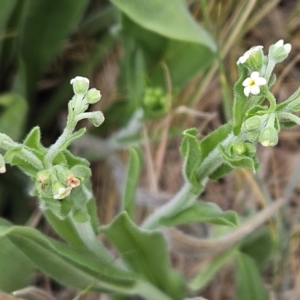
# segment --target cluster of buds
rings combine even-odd
[[[71,171],[59,165],[55,165],[50,169],[41,171],[37,173],[36,184],[33,194],[37,194],[41,198],[52,198],[57,200],[61,200],[69,196],[72,189],[77,187],[81,184],[81,180],[73,175]]]
[[[70,109],[69,116],[73,111],[76,116],[75,117],[76,122],[77,122],[83,119],[89,119],[94,126],[98,127],[103,123],[104,119],[103,113],[99,111],[85,112],[90,104],[93,104],[97,102],[101,99],[101,95],[100,91],[94,88],[89,89],[89,79],[81,76],[76,76],[78,77],[73,78],[70,82],[73,87],[74,95],[73,99],[69,103],[69,111]]]
[[[168,108],[167,105],[167,97],[163,89],[158,87],[156,88],[147,88],[145,92],[143,101],[143,105],[145,112],[145,114],[150,116],[151,117],[160,116],[166,113]]]
[[[242,126],[242,130],[246,135],[247,140],[253,143],[259,141],[264,147],[274,146],[278,144],[279,123],[277,115],[274,113],[269,113],[271,114],[257,115],[253,116],[245,120]]]

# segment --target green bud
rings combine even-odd
[[[232,145],[232,150],[233,150],[235,154],[239,155],[243,155],[246,151],[246,147],[245,147],[244,143],[238,142]]]
[[[89,104],[93,104],[99,101],[100,100],[102,95],[101,95],[100,91],[94,88],[91,89],[87,91],[89,92],[87,92],[85,97],[87,101]]]
[[[73,90],[75,94],[84,94],[88,91],[89,85],[89,79],[88,79],[84,77],[78,76],[74,78],[69,82],[73,85]]]
[[[51,179],[51,173],[53,173],[49,170],[44,170],[37,173],[37,181],[39,182],[46,183],[44,182],[49,182]]]
[[[264,59],[264,54],[262,50],[262,48],[260,48],[255,51],[254,51],[250,54],[248,59],[247,60],[245,64],[249,66],[252,70],[260,70],[263,65]]]
[[[266,127],[268,128],[263,129],[259,136],[259,141],[262,145],[266,147],[271,146],[275,146],[278,142],[278,133],[275,128],[271,127]]]
[[[244,123],[242,125],[242,129],[246,131],[253,131],[258,130],[261,124],[261,119],[259,117],[255,116],[253,116],[244,121]]]
[[[246,149],[246,154],[250,156],[254,156],[256,152],[256,147],[251,143],[244,143],[244,145]]]
[[[89,119],[95,127],[97,127],[101,125],[104,121],[105,119],[103,113],[100,111],[95,111],[90,113],[92,114],[91,118],[90,116]]]
[[[288,43],[284,44],[284,42],[282,39],[280,40],[270,47],[269,52],[269,56],[275,60],[278,63],[282,61],[287,57],[291,50],[291,44]]]

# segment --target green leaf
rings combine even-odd
[[[77,288],[82,289],[90,286],[91,290],[102,291],[118,291],[124,293],[130,293],[135,287],[136,279],[132,273],[123,270],[116,266],[114,261],[102,261],[94,257],[89,254],[46,237],[33,228],[13,226],[13,227],[0,226],[0,236],[8,239],[26,255],[30,261],[31,261],[41,270],[60,283]]]
[[[164,53],[160,60],[160,61],[164,63],[168,70],[173,89],[181,89],[194,77],[208,68],[213,63],[215,56],[208,48],[198,44],[173,40],[168,40]],[[151,68],[149,75],[149,80],[152,86],[159,86],[164,87],[165,83],[166,73],[162,67],[161,63]]]
[[[26,286],[30,283],[30,278],[33,271],[34,267],[27,257],[23,254],[21,250],[12,243],[8,238],[4,237],[0,237],[0,268],[1,272],[0,281],[0,290],[7,292],[11,292],[17,289],[22,288]]]
[[[257,266],[255,262],[252,258],[247,255],[240,252],[236,257],[236,299],[251,300],[268,300],[269,298],[258,270]]]
[[[114,219],[112,223],[101,230],[106,236],[112,244],[116,247],[131,270],[141,275],[159,289],[169,296],[174,300],[183,300],[183,282],[178,273],[171,269],[168,254],[166,242],[160,232],[154,231],[143,230],[139,228],[133,223],[125,212],[123,212]]]
[[[186,179],[193,185],[193,193],[198,194],[202,186],[200,182],[197,177],[197,173],[201,159],[201,152],[199,142],[197,138],[198,130],[194,128],[183,131],[184,137],[180,149],[181,154],[184,158],[183,168],[183,172]]]
[[[75,165],[69,170],[72,172],[75,177],[87,179],[91,177],[91,171],[90,167],[89,167],[82,165]]]
[[[203,159],[209,155],[219,144],[221,142],[229,135],[232,130],[232,124],[231,126],[230,122],[219,127],[204,138],[200,141],[200,147],[202,156],[202,160]]]
[[[238,219],[237,214],[233,211],[223,211],[219,206],[214,203],[210,202],[197,201],[193,205],[170,217],[165,218],[161,218],[160,221],[161,225],[169,226],[173,226],[182,224],[193,223],[207,223],[219,225],[236,226],[238,225]]]
[[[10,136],[14,140],[19,140],[21,136],[22,136],[28,108],[25,99],[19,95],[15,93],[7,93],[0,96],[0,107],[2,112],[0,115],[0,132],[4,133]]]
[[[240,247],[240,251],[245,254],[252,258],[256,263],[259,269],[259,270],[263,270],[271,256],[274,252],[275,248],[274,242],[272,239],[271,233],[269,229],[265,227],[245,239]]]
[[[33,128],[26,137],[23,143],[26,146],[32,149],[34,149],[40,152],[45,152],[46,150],[41,143],[41,135],[40,128],[37,126]]]
[[[237,247],[232,247],[227,250],[222,252],[218,255],[211,259],[203,262],[199,271],[190,281],[188,285],[190,289],[194,291],[198,291],[202,289],[213,279],[223,266],[233,259],[237,252]]]
[[[189,42],[196,43],[204,45],[213,51],[216,51],[216,45],[211,37],[192,17],[183,1],[179,0],[164,0],[166,1],[154,0],[150,1],[144,0],[129,0],[125,1],[119,0],[111,0],[111,2],[138,24],[147,29],[169,38]]]
[[[32,0],[28,3],[26,19],[19,33],[19,53],[21,60],[19,72],[19,80],[26,83],[27,92],[31,95],[37,80],[40,75],[49,65],[57,53],[60,49],[66,38],[71,32],[79,21],[82,16],[89,1],[79,1],[67,0],[61,1],[57,0],[47,1],[36,1]]]
[[[140,158],[138,153],[138,149],[132,148],[129,149],[130,154],[128,166],[126,179],[124,192],[122,202],[122,210],[127,212],[128,216],[132,219],[134,218],[135,210],[135,205],[136,191],[138,183],[140,177],[141,165]]]
[[[27,175],[32,178],[35,177],[36,173],[40,170],[35,166],[34,166],[23,157],[22,153],[23,145],[22,145],[15,147],[7,151],[4,156],[6,162],[12,165],[16,165],[19,168]]]
[[[86,159],[78,157],[74,155],[68,150],[65,150],[62,152],[67,161],[68,166],[69,168],[73,167],[77,165],[82,165],[88,167],[90,166],[89,162]]]
[[[217,180],[221,178],[230,173],[233,169],[232,167],[227,164],[222,164],[221,166],[217,168],[214,172],[209,175],[209,178],[213,180]]]
[[[211,50],[199,43],[189,42],[181,40],[171,39],[139,26],[136,22],[131,21],[128,17],[124,16],[122,20],[125,54],[123,58],[123,65],[124,69],[121,72],[121,78],[123,75],[123,81],[128,82],[128,76],[131,75],[131,85],[137,82],[135,89],[141,90],[142,86],[145,85],[144,81],[147,80],[147,87],[159,87],[165,90],[166,75],[166,69],[171,83],[174,90],[183,88],[194,76],[205,69],[212,63],[215,56]],[[137,72],[133,73],[137,65],[137,51],[139,51],[139,55],[143,54],[143,62],[144,74],[138,76]]]

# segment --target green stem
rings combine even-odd
[[[268,62],[264,76],[264,77],[267,81],[268,82],[270,78],[276,64],[276,62],[271,58],[269,58]]]
[[[203,191],[209,175],[213,172],[223,163],[223,158],[217,146],[208,156],[204,158],[199,167],[198,172],[198,176],[199,180],[202,184],[202,187],[198,194],[193,194],[193,186],[188,182],[186,182],[179,192],[170,201],[148,217],[142,225],[143,228],[148,229],[157,229],[160,225],[160,220],[164,218],[169,217],[191,206],[196,201],[198,197]],[[225,147],[234,142],[241,141],[243,140],[242,136],[236,136],[232,133],[230,133],[225,140],[220,143]]]
[[[53,145],[51,145],[44,159],[44,161],[46,168],[50,168],[52,165],[52,163],[57,154],[60,152],[60,149],[62,146],[71,135],[73,132],[75,128],[76,123],[73,127],[69,126],[65,128],[62,134]]]
[[[268,110],[266,111],[272,113],[276,110],[277,105],[276,100],[272,93],[268,90],[268,93],[267,91],[266,97],[269,101],[270,105]]]

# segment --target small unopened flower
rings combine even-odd
[[[241,64],[243,64],[247,61],[250,56],[263,49],[263,46],[256,46],[252,47],[243,54],[243,56],[242,56],[238,59],[237,64],[243,63]]]
[[[70,81],[71,85],[73,85],[73,89],[75,94],[84,94],[88,91],[89,85],[89,79],[84,77],[78,76],[77,76]]]
[[[284,44],[284,41],[281,39],[274,44],[274,48],[277,49],[283,47],[283,48],[287,55],[288,54],[289,54],[291,50],[291,44],[289,43]]]
[[[60,188],[59,188],[57,192],[53,197],[54,199],[58,199],[58,200],[66,198],[70,193],[72,189],[72,187],[65,187],[67,188],[62,187]]]
[[[6,172],[6,168],[5,165],[1,167],[0,168],[0,173],[5,173]]]
[[[72,175],[68,175],[67,178],[67,186],[73,188],[78,187],[80,184],[81,183],[80,180]]]
[[[276,129],[271,127],[266,127],[268,128],[263,129],[259,137],[259,141],[262,145],[266,147],[273,146],[277,145],[278,141],[278,133]]]
[[[100,91],[94,88],[90,89],[87,93],[85,97],[87,101],[89,104],[93,104],[97,102],[101,99],[101,95]]]
[[[260,93],[260,86],[265,85],[266,85],[267,82],[265,78],[261,77],[260,76],[259,72],[256,71],[251,73],[250,77],[249,77],[244,80],[242,84],[244,87],[244,94],[248,97],[250,94],[257,95]]]

